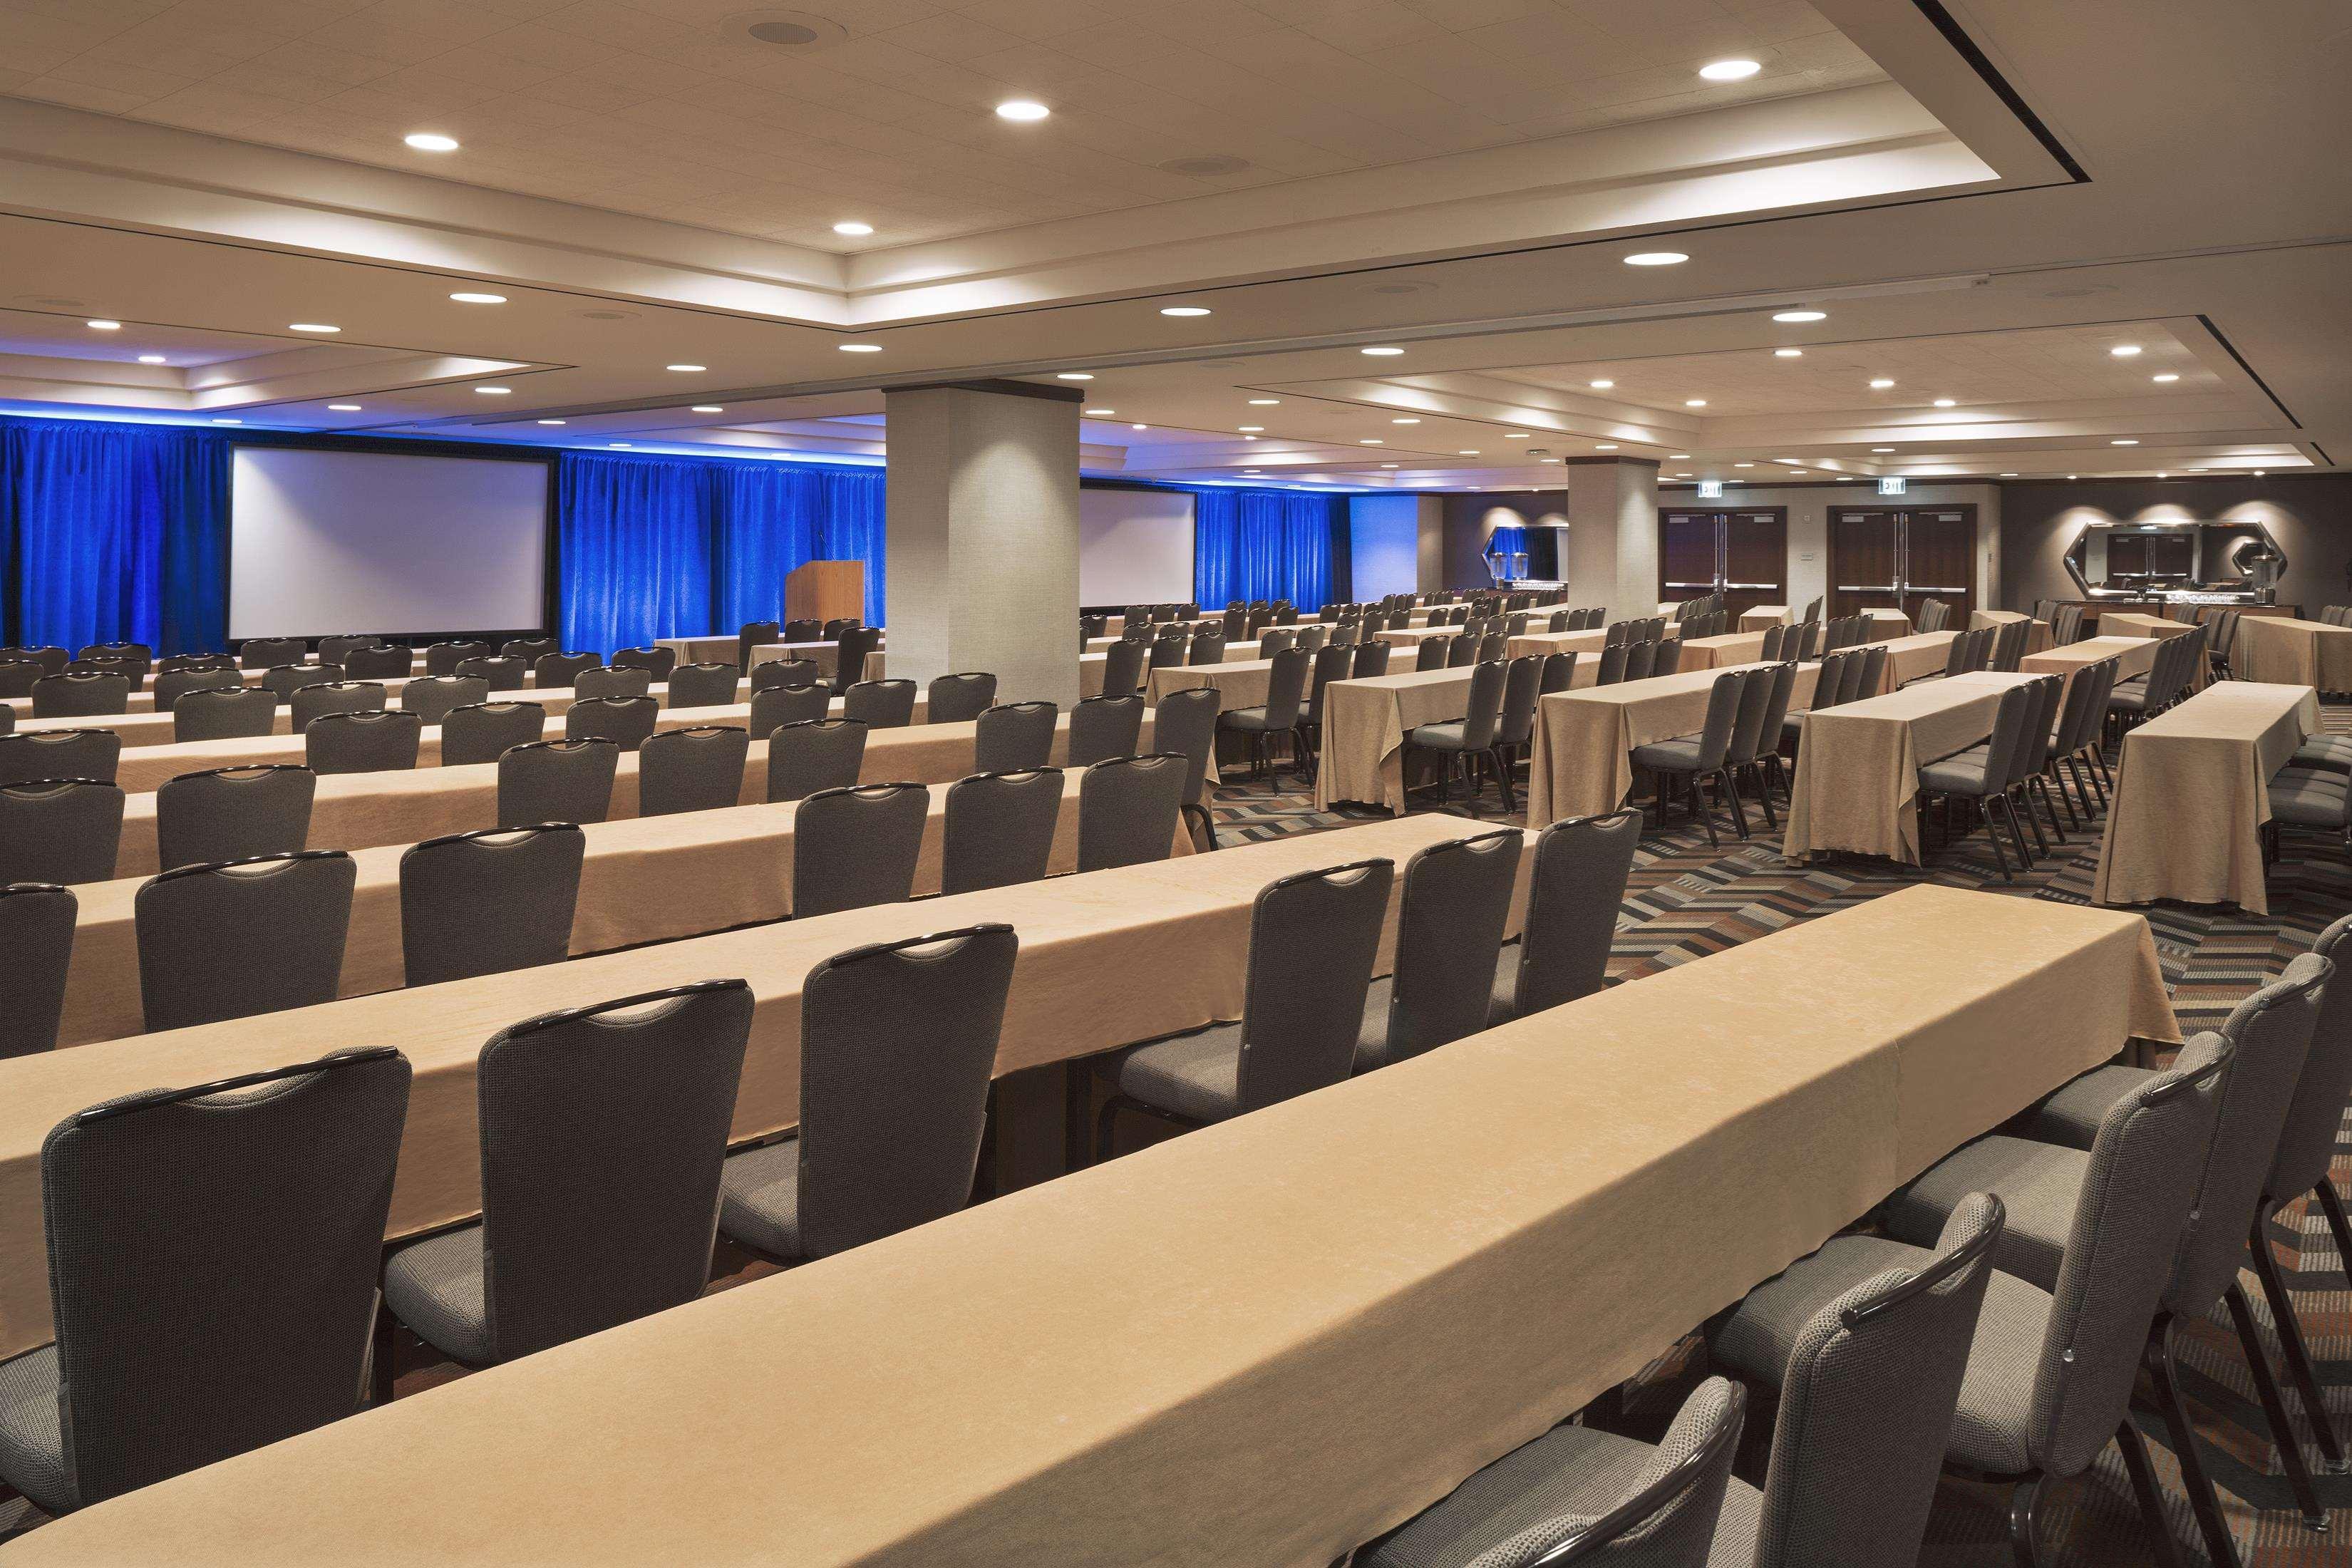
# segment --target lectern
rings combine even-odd
[[[785,581],[785,615],[788,619],[825,621],[863,616],[865,603],[865,563],[858,560],[809,561],[789,572]]]

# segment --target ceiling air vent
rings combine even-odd
[[[764,8],[736,13],[722,19],[719,26],[723,38],[802,53],[819,51],[847,37],[845,26],[824,17],[796,10]]]

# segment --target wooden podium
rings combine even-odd
[[[865,603],[865,565],[859,560],[809,561],[789,572],[785,581],[785,616],[787,619],[824,621],[863,616]]]

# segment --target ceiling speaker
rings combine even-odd
[[[845,26],[825,17],[797,10],[764,8],[736,13],[722,19],[719,27],[723,37],[804,54],[824,48],[847,37]]]

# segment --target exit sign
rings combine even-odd
[[[1720,499],[1724,493],[1724,484],[1720,479],[1700,480],[1697,487],[1698,499]]]
[[[1907,480],[1904,476],[1881,477],[1878,481],[1878,494],[1891,496],[1906,494]]]

